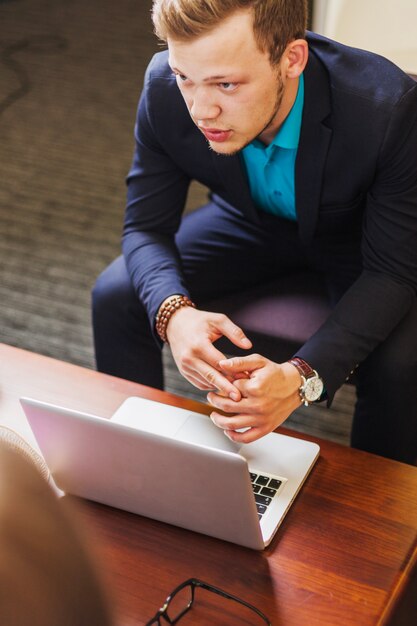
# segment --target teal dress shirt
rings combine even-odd
[[[245,165],[252,197],[256,205],[262,210],[287,219],[296,220],[295,195],[295,163],[300,136],[304,98],[304,78],[301,74],[296,99],[288,115],[271,143],[267,146],[260,141],[256,139],[242,150],[242,157]]]

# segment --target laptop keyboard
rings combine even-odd
[[[259,521],[264,516],[273,499],[277,494],[283,483],[283,481],[273,477],[258,473],[250,472],[251,481],[255,499]]]

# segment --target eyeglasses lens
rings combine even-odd
[[[192,611],[179,623],[182,625],[184,621],[184,626],[192,625],[205,626],[213,626],[213,624],[222,624],[222,626],[254,626],[265,626],[265,621],[256,612],[240,603],[230,599],[218,595],[208,590],[196,588],[195,595]]]
[[[180,618],[183,614],[187,612],[191,605],[192,601],[192,590],[191,585],[187,585],[173,596],[170,601],[166,613],[169,618],[173,623]]]

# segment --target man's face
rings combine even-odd
[[[234,14],[209,33],[190,41],[180,41],[168,37],[169,63],[177,78],[177,83],[193,121],[205,136],[211,148],[218,153],[228,155],[236,153],[257,137],[267,143],[271,141],[283,120],[281,105],[285,94],[280,65],[273,68],[270,63],[268,54],[259,50],[254,39],[251,12],[246,10]]]

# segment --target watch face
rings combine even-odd
[[[323,392],[324,387],[323,382],[319,377],[314,376],[311,378],[307,379],[305,384],[303,387],[303,394],[305,398],[308,402],[313,402],[319,399]]]

